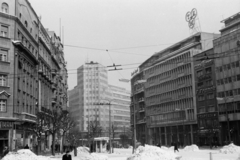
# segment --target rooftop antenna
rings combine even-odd
[[[64,47],[64,26],[62,26],[62,41]]]

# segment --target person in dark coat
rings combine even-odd
[[[9,153],[9,150],[7,146],[5,146],[3,150],[3,153],[2,158]]]
[[[174,143],[174,152],[178,151],[179,152],[178,148],[178,144],[176,143]]]
[[[74,147],[74,155],[76,158],[77,154],[77,149],[78,148]]]
[[[72,160],[72,158],[70,154],[70,151],[68,150],[67,149],[66,154],[63,155],[62,160]]]
[[[24,149],[29,149],[29,147],[27,143],[26,146],[25,145]]]

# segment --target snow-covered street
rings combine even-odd
[[[76,158],[71,151],[72,160],[173,160],[177,158],[177,157],[181,157],[180,160],[235,160],[240,160],[240,152],[239,151],[240,147],[232,145],[227,146],[218,148],[211,149],[207,148],[202,148],[198,149],[197,145],[188,146],[182,149],[179,149],[179,152],[175,153],[172,147],[169,148],[165,147],[160,148],[153,146],[147,146],[143,147],[141,146],[137,149],[136,154],[132,155],[132,149],[121,149],[115,148],[114,153],[110,154],[106,153],[91,153],[93,154],[88,153],[87,149],[83,148],[78,148],[78,154]],[[55,156],[51,156],[47,157],[43,156],[37,156],[29,150],[20,150],[16,153],[10,153],[5,157],[1,160],[58,160],[62,160],[62,155],[59,154]],[[212,154],[211,159],[210,158],[210,151]]]

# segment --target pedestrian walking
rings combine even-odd
[[[178,151],[179,152],[177,143],[174,143],[174,152]]]
[[[25,145],[24,149],[29,149],[29,147],[27,143],[26,146]]]
[[[74,155],[76,158],[77,154],[77,149],[75,145],[74,150]]]
[[[63,155],[62,160],[72,160],[72,158],[70,154],[70,151],[68,150],[67,149],[66,154]]]
[[[2,158],[9,153],[9,150],[7,146],[5,146],[3,150],[3,153]]]

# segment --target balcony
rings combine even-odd
[[[52,115],[52,111],[50,109],[43,107],[41,107],[41,111],[46,114],[51,115]]]
[[[144,102],[144,98],[140,98],[138,102],[141,103],[139,102]]]
[[[52,104],[53,104],[57,103],[57,96],[55,94],[52,98]]]
[[[145,107],[141,107],[138,112],[140,113],[141,112],[145,112]]]
[[[35,115],[24,112],[22,112],[21,115],[21,119],[24,121],[28,121],[34,123],[36,123],[36,116]]]
[[[144,87],[140,87],[140,88],[136,90],[135,94],[137,94],[143,92],[144,92]]]
[[[43,74],[43,70],[41,69],[39,69],[38,72],[39,74]]]
[[[144,119],[139,119],[137,122],[137,124],[142,124],[146,123],[146,118],[142,118]]]

